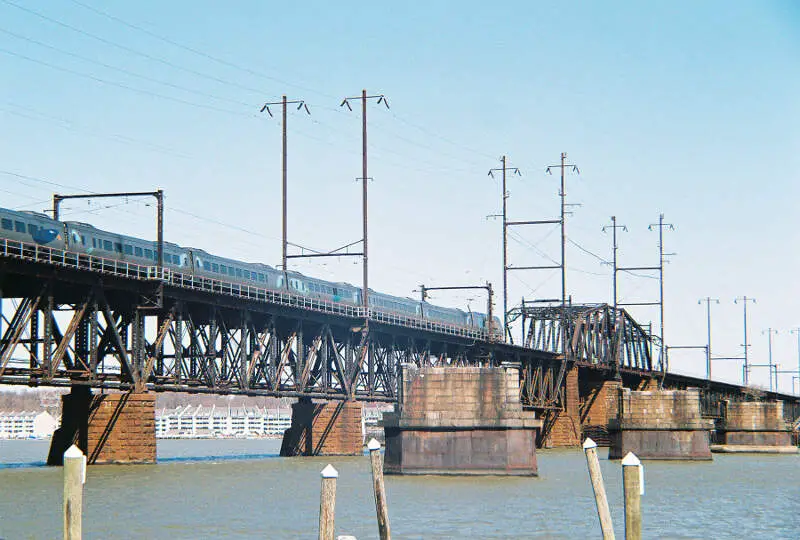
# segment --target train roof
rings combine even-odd
[[[16,210],[8,208],[0,208],[0,211],[15,215],[22,217],[35,217],[38,219],[42,219],[56,222],[50,216],[45,213],[27,210]]]
[[[181,247],[181,249],[189,250],[196,254],[198,254],[215,259],[219,261],[223,261],[227,264],[237,264],[242,265],[255,266],[271,270],[275,270],[272,266],[259,262],[250,262],[233,259],[210,253],[202,249],[191,247]]]
[[[21,213],[41,218],[52,220],[51,216],[48,215],[42,212],[33,211],[29,210],[23,210],[19,212]]]

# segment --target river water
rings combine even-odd
[[[187,539],[206,538],[316,538],[321,470],[329,461],[339,470],[336,506],[336,533],[355,535],[359,540],[378,538],[368,457],[334,458],[278,458],[279,440],[159,440],[157,465],[89,467],[85,488],[83,528],[85,538]],[[427,539],[472,538],[600,538],[600,532],[583,452],[572,451],[539,451],[539,478],[385,477],[393,538]],[[645,538],[739,538],[800,539],[800,456],[715,455],[712,463],[645,462],[645,494],[642,500]],[[0,539],[52,539],[61,537],[62,469],[43,466],[49,443],[45,441],[0,441]],[[624,536],[620,463],[600,459],[618,539]]]

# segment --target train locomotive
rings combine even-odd
[[[291,271],[285,273],[265,264],[244,262],[217,256],[200,249],[184,247],[164,241],[163,250],[164,266],[175,272],[279,291],[289,291],[293,294],[358,306],[362,305],[362,289],[348,283],[327,281]],[[84,253],[104,258],[150,266],[157,261],[157,243],[99,229],[90,224],[76,221],[57,221],[42,213],[0,208],[0,238],[47,246],[55,249]],[[481,313],[437,306],[429,303],[390,295],[370,290],[369,299],[370,308],[378,311],[408,316],[461,327],[487,330],[487,316]],[[495,316],[490,328],[495,337],[502,336],[501,321]]]

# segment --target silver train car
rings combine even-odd
[[[0,208],[0,237],[27,243],[37,244],[68,251],[84,253],[101,257],[143,265],[153,265],[157,260],[157,243],[99,229],[90,224],[76,221],[57,221],[41,213]],[[296,272],[284,273],[268,265],[244,262],[217,256],[200,249],[184,247],[164,241],[164,266],[176,272],[279,291],[287,290],[294,294],[358,306],[362,304],[362,289],[347,283],[326,281]],[[487,329],[487,318],[485,314],[438,306],[370,290],[369,301],[371,309],[463,327]],[[492,332],[502,337],[500,318],[493,317]]]

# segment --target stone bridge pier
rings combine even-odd
[[[438,368],[430,367],[419,368],[412,364],[403,364],[401,391],[394,414],[384,414],[383,424],[386,442],[384,472],[391,474],[494,475],[534,476],[538,474],[536,455],[536,434],[542,424],[533,412],[523,412],[519,392],[519,371],[517,366],[505,368],[457,367]]]
[[[62,412],[61,425],[53,435],[47,461],[48,465],[63,465],[63,454],[72,444],[76,444],[85,454],[89,464],[111,464],[156,463],[155,411],[155,395],[151,393],[111,393],[95,395],[87,386],[73,386],[70,393],[62,396]]]
[[[746,402],[725,400],[723,410],[723,415],[718,426],[718,433],[721,437],[722,444],[712,446],[712,451],[728,453],[798,453],[798,448],[792,443],[792,429],[790,425],[784,418],[784,405],[783,401],[763,402]]]
[[[362,404],[355,401],[339,401],[315,403],[309,398],[300,398],[292,407],[292,422],[290,428],[285,431],[280,452],[280,456],[321,456],[344,455],[362,455],[364,439],[362,420]]]
[[[684,460],[711,460],[710,441],[710,434],[714,426],[713,420],[701,417],[700,394],[699,389],[635,391],[626,388],[619,390],[619,407],[618,416],[609,420],[609,430],[611,441],[609,459],[620,459],[630,451],[643,459]]]

